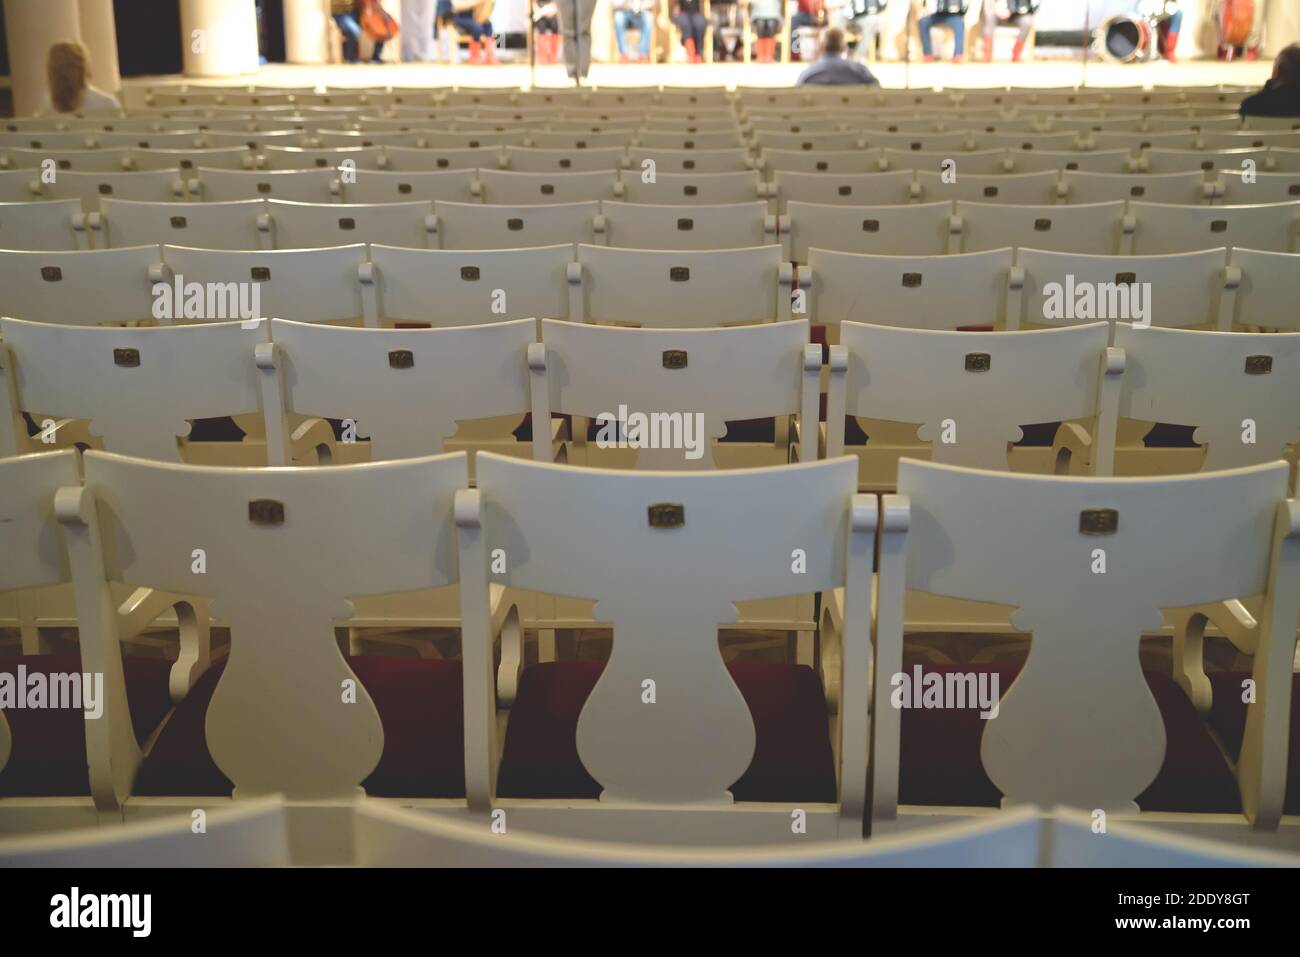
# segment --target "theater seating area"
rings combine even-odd
[[[6,120],[0,157],[0,865],[177,862],[205,865],[1225,866],[1300,862],[1300,759],[1291,733],[1300,589],[1300,245],[1300,121],[1241,122],[1238,91],[1214,88],[1026,90],[276,90],[129,87],[123,116]],[[27,693],[83,675],[103,677],[95,708],[53,707]],[[221,841],[190,841],[196,808]]]

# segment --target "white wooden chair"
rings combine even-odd
[[[751,202],[767,197],[766,187],[758,170],[741,172],[719,173],[658,173],[649,183],[636,171],[631,171],[622,184],[623,190],[620,198],[632,203],[663,205],[714,205]]]
[[[943,256],[885,256],[839,252],[811,247],[806,268],[800,268],[799,287],[808,289],[811,322],[832,327],[846,320],[916,328],[953,330],[964,327],[1000,327],[1020,316],[1019,288],[1013,281],[1013,250],[1009,248]]]
[[[1239,282],[1235,297],[1233,318],[1237,326],[1300,331],[1300,323],[1294,305],[1300,296],[1300,255],[1253,249],[1234,248],[1229,251],[1229,278]]]
[[[257,167],[258,155],[243,147],[227,147],[186,149],[182,148],[137,147],[130,150],[131,168],[144,171],[153,170],[181,170],[186,177],[199,168],[238,170],[251,170]],[[142,140],[139,142],[153,142],[153,140]]]
[[[1265,165],[1271,171],[1293,173],[1300,172],[1300,149],[1292,148],[1272,147],[1268,149]]]
[[[1093,131],[1089,137],[1092,148],[1102,150],[1121,148],[1138,155],[1154,150],[1200,151],[1204,149],[1199,132],[1187,129],[1167,131],[1127,131],[1106,129]]]
[[[892,148],[881,150],[883,162],[880,169],[901,170],[915,170],[937,173],[947,170],[959,177],[967,175],[990,176],[1013,173],[1013,162],[1006,149],[987,149],[969,152],[947,151],[916,151]]]
[[[635,474],[534,463],[483,453],[477,460],[478,487],[458,497],[465,644],[482,650],[466,672],[479,714],[468,719],[489,732],[466,745],[472,805],[503,810],[511,828],[627,841],[629,835],[665,843],[758,844],[789,842],[793,814],[806,821],[806,837],[859,839],[865,802],[870,655],[868,622],[875,505],[855,496],[854,465],[846,460],[732,472]],[[596,601],[596,615],[614,627],[614,650],[608,664],[560,660],[523,669],[517,637],[503,637],[497,687],[511,709],[499,765],[491,702],[494,632],[489,626],[487,598],[495,585]],[[822,635],[822,684],[808,665],[723,665],[716,629],[736,620],[734,601],[810,594],[843,587],[846,628]],[[573,748],[573,759],[548,760],[548,747]],[[504,573],[488,557],[498,548],[507,556]],[[792,564],[793,550],[806,550],[807,565]],[[772,732],[783,735],[784,744],[766,743]],[[764,675],[771,697],[756,690]]]
[[[0,203],[0,248],[9,249],[63,251],[85,250],[89,248],[89,240],[86,230],[86,220],[79,200],[39,200],[27,202]]]
[[[178,171],[160,170],[141,172],[59,172],[53,182],[47,183],[37,177],[31,181],[38,196],[48,199],[78,199],[86,213],[98,211],[100,199],[108,197],[161,202],[172,202],[186,197],[186,186]]]
[[[595,230],[595,222],[601,210],[598,201],[517,206],[436,201],[434,205],[435,215],[434,225],[441,249],[503,249],[562,244],[597,243],[601,241]]]
[[[793,271],[788,263],[782,263],[780,245],[718,250],[641,250],[579,245],[577,261],[569,270],[570,309],[569,320],[632,324],[662,328],[706,327],[742,323],[766,322],[791,318]]]
[[[542,149],[572,151],[610,149],[625,149],[634,140],[635,132],[630,129],[624,130],[612,128],[607,131],[593,131],[589,129],[545,131],[530,131],[528,138],[528,146]]]
[[[361,243],[420,248],[429,248],[437,243],[431,203],[427,201],[369,204],[313,204],[269,200],[265,210],[273,247],[280,249],[296,249]]]
[[[521,318],[566,317],[569,309],[569,276],[573,260],[572,245],[539,246],[514,249],[450,250],[418,250],[376,245],[369,250],[376,296],[375,319],[366,325],[425,324],[436,326],[458,326],[502,322]]]
[[[530,173],[480,169],[478,175],[482,188],[483,202],[502,205],[555,204],[622,198],[623,185],[617,171],[606,172]]]
[[[905,460],[899,466],[898,493],[882,499],[874,698],[881,701],[902,671],[903,598],[906,590],[1013,606],[1015,626],[1033,634],[1030,656],[1001,697],[996,716],[984,721],[970,708],[961,747],[946,758],[952,774],[930,773],[936,729],[928,711],[879,708],[873,713],[873,834],[897,815],[942,819],[969,814],[975,805],[1057,804],[1099,810],[1123,820],[1137,810],[1196,815],[1178,819],[1207,833],[1277,829],[1285,787],[1295,623],[1300,611],[1300,560],[1296,502],[1288,500],[1286,463],[1188,477],[1107,479],[1012,475]],[[1263,595],[1252,644],[1257,698],[1249,706],[1244,746],[1232,767],[1204,727],[1189,696],[1167,675],[1139,670],[1136,649],[1140,635],[1161,625],[1161,609]],[[914,723],[907,740],[923,744],[900,755],[900,722]],[[943,735],[950,742],[958,732],[946,711]]]
[[[957,175],[951,179],[943,173],[920,170],[915,172],[918,199],[926,202],[959,200],[1016,205],[1050,205],[1056,201],[1059,174],[1054,171],[1019,174],[978,175],[961,170],[961,158],[957,157]]]
[[[747,148],[737,147],[710,149],[669,149],[644,146],[631,146],[627,152],[628,158],[627,167],[635,176],[650,168],[647,161],[653,164],[656,173],[683,173],[687,174],[725,172],[740,172],[751,168],[752,161]]]
[[[1051,132],[1033,130],[1029,131],[978,132],[973,135],[979,149],[1004,149],[1016,154],[1027,152],[1048,151],[1063,151],[1078,150],[1081,134],[1074,130]]]
[[[1054,471],[1109,475],[1112,471],[1124,357],[1122,350],[1107,347],[1108,329],[1104,322],[1053,330],[969,333],[846,322],[839,326],[839,345],[832,346],[827,411],[827,457],[844,454],[845,415],[916,425],[911,444],[899,446],[885,439],[852,449],[861,461],[861,486],[873,489],[892,488],[899,454],[950,464],[997,470],[1016,468],[1011,446],[1022,438],[1022,424],[1048,422],[1085,421],[1090,433],[1085,442],[1063,446],[1067,453],[1077,448],[1086,461],[1076,462],[1067,454],[1047,464]]]
[[[264,200],[246,200],[205,203],[161,203],[111,199],[102,200],[99,213],[86,216],[87,225],[92,229],[96,248],[119,248],[164,242],[179,245],[216,249],[238,249],[247,250],[271,248],[271,240],[265,228],[267,207]]]
[[[1289,172],[1256,172],[1248,179],[1242,170],[1223,169],[1219,171],[1220,202],[1231,205],[1258,203],[1271,203],[1294,202],[1300,199],[1300,170]]]
[[[24,203],[42,200],[39,178],[32,170],[0,170],[0,203]],[[80,208],[80,200],[75,200]]]
[[[1006,154],[1013,164],[1014,172],[1021,173],[1036,172],[1055,169],[1065,171],[1075,170],[1100,173],[1118,174],[1136,171],[1137,164],[1128,150],[1066,151],[1053,151],[1036,149],[1032,151],[1013,151]]]
[[[342,188],[339,171],[334,169],[287,170],[274,171],[212,169],[200,167],[188,182],[188,190],[191,198],[207,202],[274,198],[301,202],[328,203],[341,203]],[[368,177],[358,174],[358,181]]]
[[[256,285],[261,315],[255,318],[280,318],[300,321],[363,324],[372,324],[373,307],[368,301],[374,288],[365,244],[308,249],[255,251],[198,249],[167,245],[162,247],[161,263],[154,269],[155,281],[174,285],[180,276],[190,282]],[[223,316],[199,318],[228,318]]]
[[[254,152],[260,152],[271,146],[286,147],[306,147],[310,145],[310,135],[302,130],[277,128],[269,130],[228,130],[210,129],[205,134],[205,139],[209,147],[243,146]],[[275,125],[282,127],[282,122]]]
[[[85,325],[154,321],[151,269],[160,260],[160,248],[155,245],[110,250],[64,251],[22,251],[0,250],[0,273],[4,278],[4,314],[23,319]]]
[[[345,163],[352,163],[352,171],[368,171],[386,169],[386,155],[380,147],[324,148],[288,147],[267,145],[260,152],[262,168],[273,171],[314,169],[325,168],[341,171],[345,168]]]
[[[1269,170],[1275,168],[1270,164],[1271,151],[1267,149],[1243,149],[1228,151],[1211,151],[1192,149],[1177,149],[1153,148],[1143,152],[1139,159],[1141,172],[1155,174],[1201,170],[1208,180],[1218,169],[1241,169],[1246,160],[1254,162],[1259,170]]]
[[[118,826],[19,837],[0,841],[0,867],[76,868],[173,867],[279,867],[291,864],[285,803],[276,796],[244,802],[204,817],[202,830],[196,830],[194,815],[183,814]]]
[[[1192,440],[1205,447],[1201,471],[1230,469],[1278,460],[1300,440],[1300,333],[1283,333],[1264,336],[1236,333],[1157,328],[1135,328],[1123,323],[1115,328],[1115,343],[1126,352],[1131,367],[1125,377],[1119,413],[1129,419],[1197,427]]]
[[[96,445],[127,455],[177,463],[187,459],[187,437],[195,419],[262,414],[254,352],[270,335],[265,323],[218,322],[196,325],[125,328],[63,325],[0,318],[8,390],[0,397],[5,423],[21,423],[22,411],[50,424],[42,434],[30,439],[14,425],[6,430],[4,456],[42,449],[47,436],[57,439],[72,421],[88,421],[88,435]],[[286,452],[221,442],[207,454],[242,464],[287,464]]]
[[[722,249],[769,245],[777,242],[777,218],[769,214],[766,201],[709,205],[656,205],[624,202],[604,201],[596,224],[605,245],[616,247],[651,249]]]
[[[1071,206],[1021,206],[1005,204],[957,201],[952,226],[954,241],[959,234],[961,252],[973,252],[1012,246],[1030,246],[1041,249],[1108,255],[1120,252],[1133,227],[1127,216],[1124,203],[1118,202]]]
[[[204,601],[142,589],[120,590],[104,596],[97,613],[114,627],[123,642],[134,640],[159,614],[175,607],[174,625],[179,629],[176,661],[122,655],[117,642],[108,650],[81,630],[79,654],[45,654],[40,639],[41,612],[52,604],[71,603],[68,593],[72,567],[65,547],[72,547],[77,535],[63,526],[65,517],[59,507],[61,490],[81,487],[76,451],[62,451],[0,459],[0,544],[7,558],[0,572],[0,592],[16,594],[22,638],[21,656],[0,658],[0,670],[25,669],[50,676],[75,672],[103,675],[94,717],[68,707],[13,712],[12,724],[0,711],[0,834],[93,824],[101,811],[110,822],[119,806],[121,786],[139,763],[139,750],[175,702],[181,701],[210,661],[208,610]],[[116,764],[104,760],[103,742],[116,740]],[[85,746],[72,752],[65,745],[85,734]],[[134,714],[126,704],[139,696]]]
[[[1097,832],[1093,815],[1079,811],[1069,812],[1057,808],[1045,824],[1049,828],[1051,852],[1043,866],[1079,868],[1095,867],[1114,868],[1290,868],[1300,866],[1300,858],[1292,852],[1281,852],[1259,847],[1244,846],[1225,840],[1211,840],[1140,824],[1108,823],[1104,832]]]
[[[333,628],[351,616],[350,598],[450,586],[458,580],[453,498],[467,481],[464,453],[344,467],[240,469],[159,464],[91,451],[84,456],[85,487],[61,490],[57,511],[69,534],[71,562],[79,596],[82,643],[111,658],[119,639],[102,597],[110,584],[196,592],[217,602],[231,633],[230,657],[199,680],[135,769],[121,764],[115,792],[127,821],[171,810],[218,810],[245,799],[281,794],[290,802],[315,802],[315,812],[292,836],[292,851],[301,863],[347,861],[346,807],[362,785],[373,795],[426,797],[443,807],[465,808],[464,715],[473,725],[472,741],[482,736],[483,702],[463,711],[463,670],[459,661],[340,655]],[[118,769],[123,742],[90,740],[90,758]],[[487,645],[465,641],[466,674],[488,674]],[[206,573],[193,574],[190,555],[198,542],[206,551]],[[318,757],[327,742],[330,760]]]
[[[1232,324],[1235,297],[1241,285],[1227,276],[1227,250],[1220,248],[1196,252],[1133,256],[1105,256],[1022,248],[1016,250],[1017,265],[1024,274],[1021,327],[1070,325],[1098,320],[1145,322],[1162,327],[1200,327],[1228,331]],[[1145,318],[1135,315],[1132,284],[1149,284],[1149,295],[1140,290]]]
[[[1146,174],[1132,173],[1115,174],[1068,171],[1061,174],[1061,201],[1072,204],[1090,204],[1132,199],[1159,203],[1201,205],[1207,205],[1215,194],[1215,184],[1206,182],[1202,173],[1194,171],[1178,173]]]
[[[952,204],[946,201],[902,206],[845,206],[807,203],[790,201],[786,205],[784,215],[779,218],[784,260],[807,264],[810,248],[865,254],[886,254],[916,256],[944,255],[948,250]]]
[[[462,203],[480,203],[481,188],[478,179],[478,171],[474,169],[448,169],[434,171],[394,172],[366,171],[357,175],[355,181],[343,184],[344,198],[347,203],[358,204],[388,203],[420,201],[425,202],[448,201]]]
[[[708,130],[701,132],[691,132],[657,129],[644,129],[635,136],[633,141],[627,144],[632,149],[641,148],[661,150],[675,150],[708,151],[724,149],[735,149],[746,145],[743,136],[739,130]]]
[[[552,149],[510,146],[505,148],[503,168],[520,172],[548,173],[553,172],[601,172],[619,170],[623,167],[626,157],[625,149],[621,146],[590,149]]]
[[[1136,229],[1132,238],[1132,252],[1145,254],[1192,251],[1213,246],[1244,246],[1281,252],[1293,252],[1300,218],[1300,201],[1274,204],[1202,207],[1129,202],[1129,211],[1136,219]]]
[[[868,145],[864,134],[859,131],[796,133],[786,133],[767,131],[757,131],[753,138],[755,146],[760,152],[770,150],[797,151],[819,153],[866,149]],[[881,144],[871,144],[878,148]]]
[[[880,172],[887,168],[886,152],[879,149],[851,149],[815,152],[809,151],[762,148],[757,163],[770,179],[775,171],[810,173],[859,174]]]
[[[52,163],[55,174],[66,172],[80,172],[101,173],[122,172],[130,169],[129,149],[123,147],[113,148],[61,150],[9,147],[0,152],[0,169],[19,169],[40,170],[48,168],[48,163]]]
[[[392,146],[384,147],[385,169],[395,172],[426,172],[456,170],[496,169],[502,166],[505,154],[502,147],[494,145],[453,147],[449,146],[413,148]]]
[[[953,152],[973,149],[975,145],[973,134],[966,132],[909,132],[905,131],[891,132],[866,129],[860,132],[868,147],[874,148],[900,150],[909,152],[918,151],[932,152],[943,151]]]
[[[915,175],[911,170],[857,174],[792,173],[778,170],[773,173],[772,183],[775,211],[783,211],[787,203],[794,201],[809,203],[861,206],[898,205],[914,201]]]

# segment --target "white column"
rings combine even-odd
[[[42,108],[47,90],[45,67],[48,50],[57,41],[81,41],[78,0],[4,0],[5,22],[15,116],[33,115]]]
[[[180,0],[183,65],[185,75],[217,77],[254,73],[258,70],[257,22],[254,0]]]
[[[1271,58],[1291,43],[1300,41],[1300,5],[1291,0],[1270,0],[1265,15],[1266,43],[1264,53]]]
[[[287,62],[295,64],[320,64],[329,62],[328,44],[330,35],[328,27],[329,19],[328,0],[284,0],[284,19]]]
[[[88,51],[91,63],[92,85],[101,90],[115,94],[121,87],[114,12],[112,0],[78,0],[82,40]]]

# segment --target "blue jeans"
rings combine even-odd
[[[639,56],[649,58],[653,24],[649,10],[638,13],[624,9],[614,10],[614,25],[617,44],[620,56],[627,56],[627,30],[634,26],[639,30],[638,51]]]
[[[918,21],[918,25],[924,56],[933,56],[933,49],[931,33],[932,27],[936,25],[949,27],[954,32],[954,56],[962,56],[964,52],[964,39],[965,27],[963,15],[954,13],[939,13],[925,16]]]
[[[335,14],[333,18],[344,36],[342,53],[345,60],[350,63],[356,63],[359,59],[359,38],[362,31],[357,20],[349,14]],[[383,47],[385,41],[376,41],[373,48],[372,59],[375,63],[380,60]]]

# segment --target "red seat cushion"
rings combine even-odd
[[[979,708],[949,709],[904,709],[901,716],[899,801],[905,804],[997,807],[1003,796],[986,774],[980,759],[980,745],[986,722],[979,717]],[[1144,674],[1165,722],[1167,740],[1165,758],[1159,773],[1150,786],[1135,800],[1143,810],[1212,813],[1241,811],[1236,781],[1192,703],[1167,674],[1148,671]],[[1022,666],[1018,663],[975,665],[926,665],[923,673],[976,672],[998,675],[1000,693],[1005,694]]]
[[[1239,755],[1244,735],[1248,706],[1242,699],[1244,681],[1252,677],[1249,673],[1235,672],[1209,674],[1213,697],[1212,705],[1207,719],[1234,758]],[[1300,814],[1300,711],[1297,707],[1297,698],[1300,694],[1300,675],[1292,675],[1291,729],[1288,740],[1288,758],[1284,810],[1285,814]]]
[[[384,731],[384,747],[379,764],[362,785],[369,795],[383,797],[464,797],[464,767],[463,692],[461,662],[385,656],[359,656],[346,659],[375,704]],[[208,705],[226,665],[224,661],[208,670],[177,709],[140,767],[133,792],[140,795],[229,795],[233,785],[217,766],[208,751],[204,729]]]
[[[4,711],[13,740],[11,756],[0,773],[0,796],[13,797],[55,796],[82,796],[90,794],[85,737],[86,719],[82,710],[66,708],[12,709]],[[128,704],[137,741],[145,741],[172,707],[168,687],[171,663],[163,658],[122,656]],[[82,672],[81,655],[75,654],[0,656],[0,672],[17,676],[19,665],[24,665],[28,676],[38,672],[46,675]]]
[[[807,666],[735,661],[726,665],[750,710],[756,730],[756,747],[750,766],[730,790],[737,801],[802,802],[835,802],[837,791],[825,697],[817,674]],[[603,662],[572,661],[537,664],[524,671],[508,725],[497,789],[502,797],[593,799],[599,797],[601,789],[582,764],[575,745],[578,716],[604,668]]]

